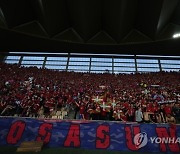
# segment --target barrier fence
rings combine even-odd
[[[91,149],[102,149],[120,151],[126,151],[149,152],[175,152],[180,153],[180,125],[158,124],[149,124],[127,123],[116,122],[102,121],[66,121],[47,119],[20,118],[8,117],[0,117],[0,146],[19,146],[21,142],[26,141],[43,141],[45,146],[50,147],[69,147]]]

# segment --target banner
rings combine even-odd
[[[76,148],[97,149],[102,149],[120,151],[152,152],[175,152],[180,153],[180,125],[156,124],[149,124],[127,123],[118,122],[102,121],[72,121],[50,120],[42,119],[24,118],[2,117],[0,120],[0,146],[18,146],[21,142],[26,141],[43,141],[45,146],[50,147],[72,147]]]

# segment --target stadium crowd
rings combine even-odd
[[[69,114],[73,112],[73,119],[101,120],[126,121],[130,122],[163,123],[180,123],[180,72],[161,72],[147,73],[125,74],[114,74],[104,73],[100,74],[92,73],[83,73],[59,71],[44,69],[39,69],[36,67],[25,68],[16,64],[11,65],[11,64],[0,63],[0,116],[18,116],[27,117],[50,118],[54,117],[62,119],[68,118]]]

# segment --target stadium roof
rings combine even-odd
[[[180,30],[180,0],[0,0],[0,46],[1,52],[14,51],[23,51],[64,52],[79,52],[102,53],[127,54],[143,54],[166,55],[180,55]]]

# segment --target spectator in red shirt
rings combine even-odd
[[[166,104],[164,108],[165,115],[167,116],[169,113],[171,116],[172,112],[172,109],[170,104]]]

